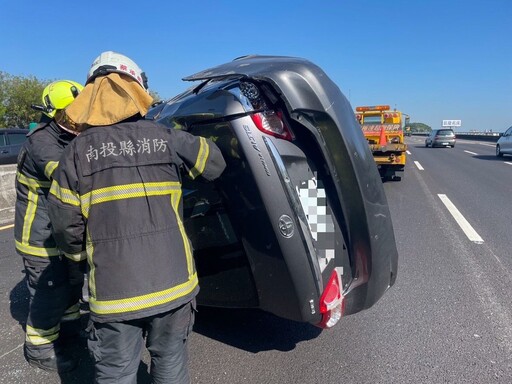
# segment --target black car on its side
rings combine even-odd
[[[18,154],[23,144],[27,139],[26,135],[30,131],[26,129],[8,128],[0,128],[0,165],[5,164],[16,164]]]
[[[350,105],[336,84],[315,64],[300,58],[273,56],[246,56],[185,78],[198,83],[183,93],[152,108],[147,116],[173,129],[180,129],[212,139],[222,151],[228,167],[214,184],[183,179],[183,200],[185,224],[192,243],[201,286],[198,302],[203,305],[236,308],[258,308],[284,318],[310,323],[323,328],[333,327],[343,315],[352,314],[373,306],[396,280],[398,257],[391,217],[381,179],[371,153]]]

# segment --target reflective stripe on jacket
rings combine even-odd
[[[50,221],[47,210],[47,198],[51,183],[52,176],[57,166],[61,155],[64,149],[75,136],[62,130],[53,121],[46,125],[42,125],[30,133],[19,154],[16,182],[15,227],[14,231],[16,251],[22,255],[44,257],[57,256],[61,254],[52,235]]]
[[[89,128],[78,136],[64,153],[52,184],[49,202],[51,217],[59,218],[54,228],[56,240],[65,254],[79,258],[84,250],[90,267],[89,279],[91,319],[98,322],[121,321],[145,317],[170,310],[191,300],[198,292],[198,280],[190,245],[182,220],[182,207],[181,174],[194,178],[199,175],[208,180],[216,179],[225,168],[225,162],[217,146],[211,141],[182,131],[170,130],[152,121],[141,120],[130,122],[124,122],[110,126]]]

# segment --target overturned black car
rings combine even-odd
[[[212,139],[223,152],[227,167],[220,179],[214,183],[183,180],[185,225],[193,245],[201,289],[198,300],[202,305],[239,308],[258,308],[284,318],[313,324],[323,328],[332,327],[343,316],[355,313],[374,305],[396,279],[398,258],[391,217],[380,177],[371,153],[349,103],[339,89],[319,67],[301,58],[266,56],[246,56],[185,78],[186,81],[198,81],[197,85],[168,101],[152,108],[147,116],[173,129],[181,129]]]

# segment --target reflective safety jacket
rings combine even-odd
[[[170,130],[152,120],[124,121],[110,126],[92,127],[81,133],[65,151],[52,184],[49,200],[50,217],[56,219],[54,233],[58,243],[67,256],[76,260],[87,258],[89,266],[89,302],[92,321],[113,322],[141,318],[168,311],[193,299],[199,290],[198,281],[190,242],[186,234],[182,218],[182,205],[181,174],[193,178],[201,176],[209,181],[217,178],[226,166],[219,148],[211,141],[179,130]]]
[[[28,134],[28,138],[19,153],[16,180],[15,226],[14,230],[16,251],[20,254],[32,256],[43,257],[59,256],[61,253],[57,247],[51,232],[51,226],[47,208],[47,198],[51,184],[52,176],[58,164],[61,155],[65,148],[75,136],[59,128],[55,121],[42,124]]]

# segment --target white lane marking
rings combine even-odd
[[[479,154],[470,151],[464,150],[464,152],[465,152],[472,155],[477,155]]]
[[[504,162],[505,164],[512,165],[512,162]]]
[[[417,167],[419,170],[424,170],[424,169],[418,161],[414,161],[414,163]]]
[[[469,239],[469,240],[478,244],[482,244],[484,241],[473,228],[460,212],[451,201],[445,194],[438,194],[439,197],[461,228],[466,235]]]
[[[406,153],[409,155],[411,155],[411,152],[408,150],[406,150]]]
[[[484,146],[496,147],[496,144],[480,143],[482,142],[478,143],[476,143]]]
[[[487,244],[480,245],[481,252],[475,252],[473,243],[468,243],[462,236],[453,236],[451,243],[448,247],[449,252],[453,253],[453,257],[458,260],[461,266],[461,271],[468,276],[467,280],[473,289],[475,296],[475,310],[488,316],[491,332],[497,347],[509,356],[512,356],[512,310],[508,297],[504,297],[503,292],[508,292],[512,284],[512,274],[509,268],[505,268]],[[446,213],[444,206],[439,205],[435,199],[436,195],[430,193],[429,188],[423,178],[417,177],[417,181],[425,198],[432,204],[434,211],[439,218],[441,227],[448,226],[453,221]],[[495,256],[482,261],[481,256],[488,253]],[[508,259],[509,255],[505,253],[503,257]],[[488,277],[487,273],[492,273],[492,277]],[[483,262],[488,268],[482,267]]]
[[[14,227],[14,224],[9,224],[11,225],[8,225],[0,227],[0,230],[3,230],[8,229]]]

